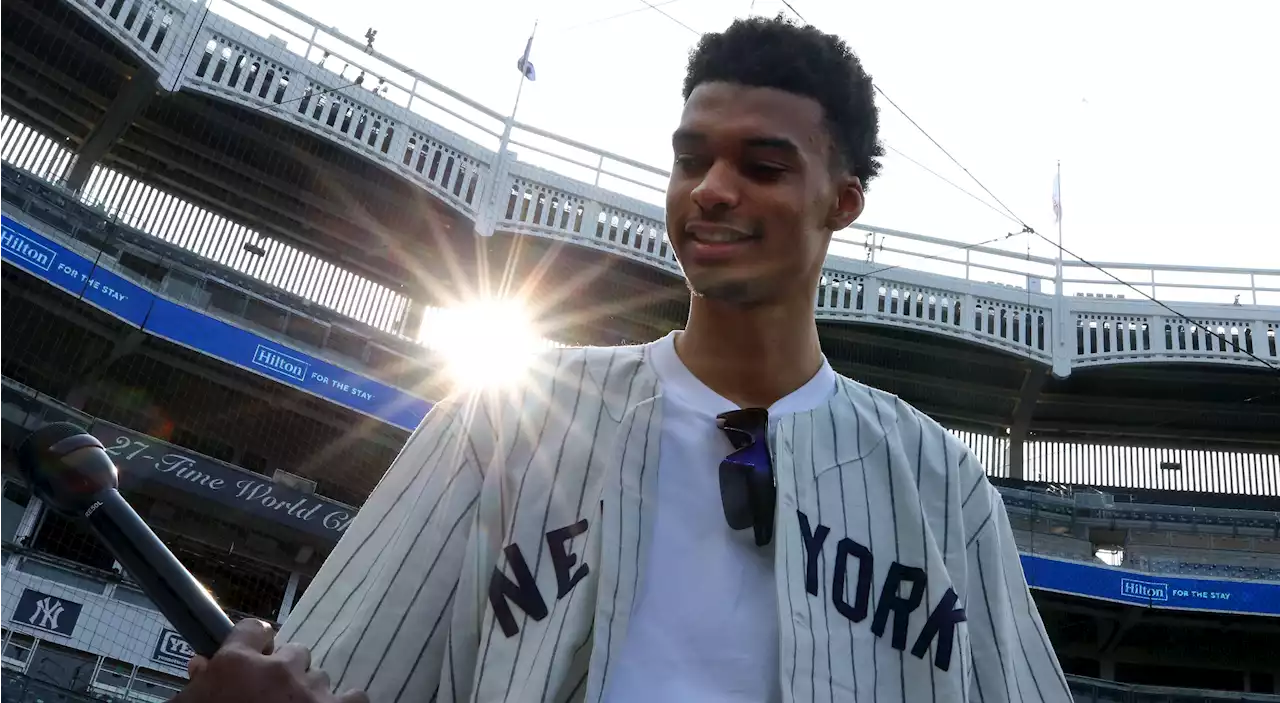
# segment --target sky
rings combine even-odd
[[[670,167],[670,133],[679,119],[685,62],[701,31],[722,30],[737,17],[785,12],[845,38],[884,93],[1021,219],[1052,240],[1058,235],[1050,202],[1054,175],[1060,161],[1065,248],[1094,261],[1280,269],[1280,227],[1274,210],[1280,188],[1280,62],[1280,1],[1228,0],[1216,4],[1149,0],[1056,2],[985,0],[981,2],[790,0],[794,13],[778,0],[650,0],[580,0],[425,2],[398,0],[290,0],[293,7],[355,39],[376,28],[376,50],[503,114],[510,112],[521,79],[515,65],[537,20],[532,55],[538,79],[522,87],[518,121],[664,169]],[[878,95],[886,155],[882,175],[871,183],[861,222],[973,244],[1022,228],[993,209],[995,200],[891,105]],[[1052,255],[1049,243],[1020,235],[999,244],[1013,251]],[[939,175],[990,204],[991,208],[954,188]]]

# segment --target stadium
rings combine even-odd
[[[658,204],[667,172],[518,122],[504,135],[507,117],[275,0],[227,0],[226,16],[180,0],[10,0],[4,3],[0,194],[3,198],[3,696],[5,701],[163,701],[181,691],[192,650],[106,549],[82,526],[47,509],[18,475],[13,452],[28,432],[52,421],[74,421],[100,439],[121,469],[121,492],[231,615],[281,623],[425,412],[457,383],[493,375],[547,345],[611,345],[653,340],[684,324],[689,304]],[[1096,275],[1095,265],[856,224],[825,268],[815,305],[823,347],[836,371],[899,396],[938,420],[973,449],[1004,497],[1033,596],[1078,701],[1280,701],[1280,269],[1104,264],[1133,286]],[[520,311],[485,295],[517,293],[545,325],[527,328]]]

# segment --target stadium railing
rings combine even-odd
[[[1098,564],[1095,550],[1100,547],[1121,550],[1123,568],[1153,574],[1196,576],[1215,578],[1280,582],[1280,511],[1180,505],[1156,502],[1115,502],[1115,496],[1093,490],[1075,492],[1059,487],[1055,492],[999,486],[1019,549],[1025,553],[1059,557]],[[1091,528],[1125,536],[1123,544],[1095,545],[1088,535]]]
[[[1096,489],[1066,494],[1049,492],[1047,485],[1043,490],[1030,490],[998,486],[1010,512],[1033,513],[1039,517],[1068,519],[1084,524],[1104,524],[1117,527],[1135,527],[1188,528],[1195,526],[1199,531],[1218,532],[1229,534],[1252,534],[1275,538],[1280,536],[1280,511],[1261,509],[1243,509],[1143,502],[1115,502],[1115,496]]]

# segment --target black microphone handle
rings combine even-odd
[[[198,655],[212,657],[233,628],[233,623],[205,590],[167,548],[117,490],[108,487],[94,495],[97,503],[86,512],[86,520],[131,577],[137,581],[144,591]]]

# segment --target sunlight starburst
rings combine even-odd
[[[523,378],[536,353],[553,345],[540,336],[526,307],[519,300],[491,298],[474,301],[447,308],[434,309],[423,320],[423,343],[443,357],[446,371],[453,383],[465,388],[511,386]]]

